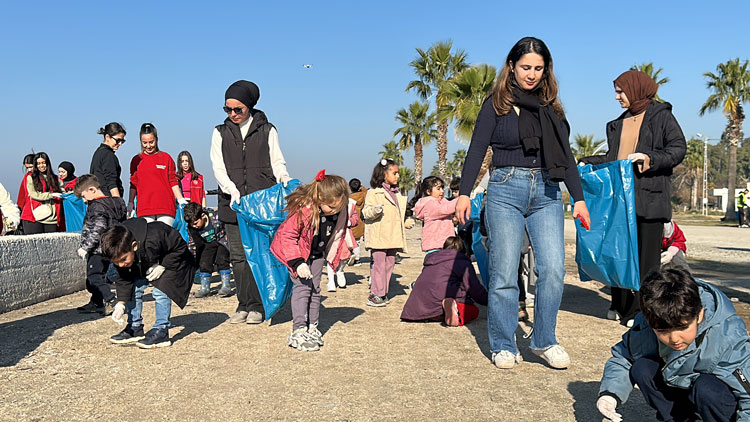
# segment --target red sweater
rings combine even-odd
[[[178,185],[174,161],[170,155],[161,151],[151,155],[141,153],[133,157],[130,164],[130,182],[137,192],[137,205],[136,212],[139,217],[157,215],[166,215],[175,216],[176,210],[176,202],[172,187]]]
[[[677,224],[673,222],[673,232],[671,237],[667,238],[663,236],[662,243],[662,251],[667,250],[670,246],[674,246],[686,253],[686,239],[682,231]]]

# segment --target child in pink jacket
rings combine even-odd
[[[324,264],[328,262],[336,268],[341,261],[348,259],[350,253],[345,238],[348,221],[347,208],[349,190],[346,181],[337,175],[325,175],[325,170],[319,172],[314,181],[307,185],[300,186],[286,198],[288,215],[277,231],[270,247],[272,254],[287,267],[290,273],[293,285],[291,301],[293,321],[292,333],[287,339],[288,345],[302,351],[315,351],[324,345],[322,335],[318,329],[320,302],[320,281]]]
[[[428,176],[422,181],[418,195],[423,196],[417,202],[414,208],[414,216],[424,221],[421,244],[422,250],[428,254],[442,248],[444,243],[447,238],[455,235],[455,227],[453,221],[453,217],[456,207],[457,199],[449,200],[443,198],[444,190],[444,183],[438,176]]]

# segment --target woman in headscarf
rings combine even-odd
[[[670,178],[674,168],[682,162],[686,151],[686,142],[682,131],[672,112],[671,104],[654,100],[658,87],[651,77],[640,71],[628,70],[614,80],[615,98],[625,110],[619,117],[606,125],[609,151],[603,155],[584,157],[579,161],[590,164],[599,164],[616,160],[630,159],[634,164],[636,214],[640,273],[641,281],[650,271],[659,270],[663,224],[671,220],[672,213],[670,201],[672,190]],[[612,303],[607,317],[611,319],[620,319],[622,324],[630,326],[639,309],[638,293],[630,290],[612,287]]]
[[[64,192],[72,192],[74,188],[77,178],[74,173],[75,173],[75,168],[73,164],[67,161],[63,161],[58,168],[58,174],[60,181],[60,185]]]

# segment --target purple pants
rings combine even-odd
[[[313,260],[309,265],[312,275],[312,279],[303,279],[296,277],[291,277],[293,284],[293,288],[291,302],[293,321],[293,330],[301,328],[305,328],[310,324],[316,324],[319,320],[320,298],[320,282],[325,259],[321,258]]]
[[[373,264],[371,270],[371,294],[378,296],[386,296],[388,292],[389,282],[393,272],[395,264],[395,260],[397,249],[373,249],[371,253]]]

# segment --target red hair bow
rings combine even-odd
[[[324,180],[325,176],[325,169],[324,169],[320,171],[319,171],[316,176],[315,180],[317,181],[321,181]]]

